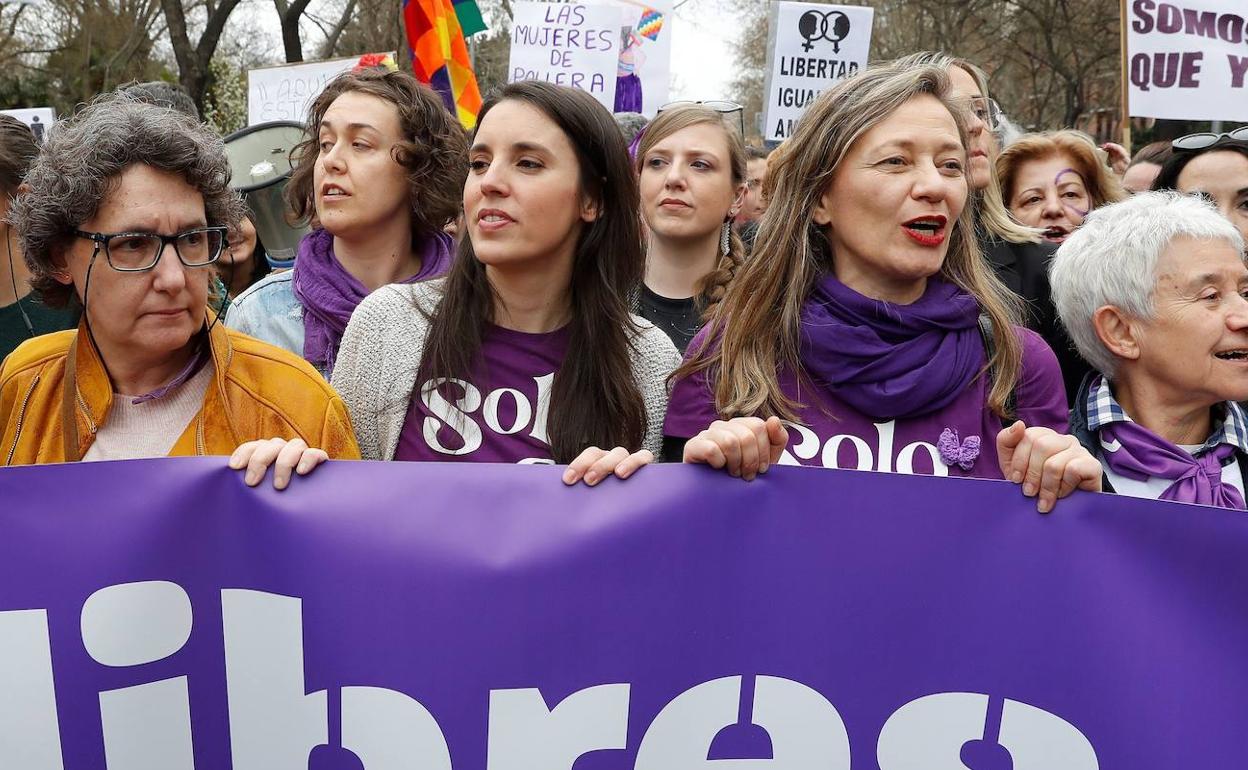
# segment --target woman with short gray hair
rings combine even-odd
[[[358,458],[358,450],[343,403],[303,359],[218,325],[207,306],[212,266],[223,253],[227,228],[238,223],[243,205],[228,186],[230,174],[222,140],[190,117],[122,94],[99,98],[73,118],[56,126],[27,174],[11,213],[35,285],[50,305],[80,304],[83,318],[77,329],[41,336],[23,343],[0,366],[0,465],[232,453],[232,467],[248,467],[247,483],[256,484],[276,460],[275,485],[284,487],[293,472],[306,473],[328,456]],[[291,439],[279,446],[270,437]]]
[[[1244,480],[1248,475],[1248,423],[1238,401],[1248,400],[1248,276],[1242,235],[1204,199],[1172,193],[1144,193],[1099,209],[1058,250],[1051,271],[1052,294],[1060,317],[1080,353],[1097,371],[1085,378],[1072,409],[1071,431],[1105,468],[1104,491],[1141,497],[1245,509]]]

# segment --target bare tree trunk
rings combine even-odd
[[[180,0],[160,0],[162,6],[179,70],[179,81],[202,112],[204,105],[204,98],[211,81],[209,64],[218,45],[227,20],[240,0],[224,0],[212,10],[204,31],[198,43],[193,45],[189,38],[184,10]]]

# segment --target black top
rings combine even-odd
[[[638,314],[667,334],[677,349],[683,355],[691,340],[702,327],[701,313],[696,298],[674,299],[662,297],[643,285],[638,300]]]
[[[16,302],[0,307],[0,361],[20,344],[33,336],[74,328],[78,325],[79,311],[76,305],[71,308],[57,309],[46,306],[37,297],[36,292],[29,292]],[[28,327],[22,311],[29,320],[32,330]]]
[[[1041,336],[1056,354],[1062,373],[1069,405],[1075,395],[1082,380],[1092,369],[1076,351],[1058,317],[1052,300],[1048,269],[1057,246],[1048,242],[1034,243],[1014,243],[998,239],[981,231],[980,244],[985,256],[994,269],[999,279],[1012,291],[1024,299],[1026,306],[1025,325]]]

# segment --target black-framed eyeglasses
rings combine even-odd
[[[1194,152],[1206,149],[1216,145],[1231,142],[1241,142],[1248,143],[1248,126],[1244,126],[1231,131],[1223,133],[1205,132],[1191,134],[1176,139],[1171,142],[1172,150],[1178,152]]]
[[[724,115],[736,114],[736,121],[741,134],[744,138],[745,133],[744,126],[744,109],[742,105],[731,101],[717,100],[705,100],[695,101],[683,100],[667,103],[658,109],[656,115],[666,110],[684,106],[694,106],[699,105],[711,109]]]
[[[1003,113],[999,105],[991,98],[976,96],[965,100],[966,107],[971,112],[991,130],[996,130],[1001,127]]]
[[[95,242],[97,250],[102,248],[111,269],[123,272],[142,272],[150,270],[157,265],[167,245],[172,244],[179,260],[185,267],[202,267],[212,264],[220,257],[226,242],[227,228],[223,226],[209,226],[189,230],[172,235],[143,232],[103,233],[74,230],[73,235]]]

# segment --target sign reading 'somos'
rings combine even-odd
[[[874,10],[870,7],[830,5],[793,2],[779,2],[772,5],[769,32],[769,57],[763,135],[766,140],[782,141],[791,135],[796,122],[810,102],[822,92],[837,82],[858,73],[867,66]]]
[[[1131,0],[1128,11],[1128,45],[1129,109],[1132,116],[1175,119],[1248,121],[1248,0]]]

